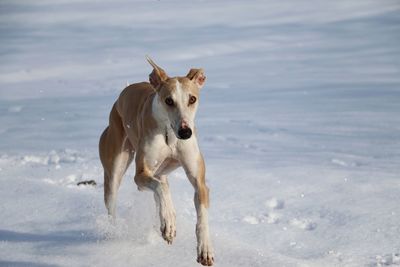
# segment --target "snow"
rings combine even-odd
[[[200,144],[207,164],[207,182],[211,190],[210,229],[216,252],[216,266],[398,266],[400,249],[400,24],[398,1],[211,1],[53,1],[5,1],[0,2],[0,197],[0,266],[196,266],[195,215],[192,187],[181,170],[168,177],[177,214],[177,237],[172,245],[167,245],[160,235],[153,197],[149,192],[138,192],[133,180],[133,165],[128,171],[119,191],[117,223],[113,225],[108,222],[103,201],[102,169],[97,152],[98,139],[107,122],[109,112],[118,94],[126,84],[146,80],[151,69],[144,59],[147,53],[171,75],[185,75],[191,67],[204,67],[208,79],[202,91],[197,119]],[[96,180],[97,186],[75,186],[79,181]]]

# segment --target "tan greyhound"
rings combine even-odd
[[[123,176],[131,162],[135,158],[136,170],[134,180],[140,191],[145,189],[153,191],[160,218],[162,236],[170,245],[176,235],[176,217],[167,179],[167,175],[178,167],[182,166],[189,180],[195,189],[194,200],[197,216],[196,232],[197,240],[197,261],[203,265],[210,266],[214,263],[214,255],[209,233],[208,219],[209,191],[205,183],[205,164],[197,142],[196,134],[192,134],[195,130],[194,119],[198,105],[199,93],[205,82],[205,77],[203,69],[191,69],[186,76],[170,78],[163,69],[156,65],[149,57],[146,58],[153,68],[149,78],[150,83],[144,82],[130,85],[124,89],[112,108],[109,119],[109,125],[101,135],[99,147],[100,157],[104,170],[104,192],[105,204],[109,215],[115,218],[117,192]]]

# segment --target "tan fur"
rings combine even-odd
[[[148,58],[153,70],[149,76],[150,83],[144,82],[130,85],[123,90],[114,105],[110,113],[109,124],[101,136],[99,146],[100,159],[104,168],[104,198],[109,215],[115,218],[116,200],[117,191],[124,173],[134,158],[136,170],[134,180],[140,190],[148,189],[154,192],[154,196],[159,209],[161,230],[163,238],[170,244],[176,235],[175,222],[175,212],[170,194],[167,175],[178,167],[182,166],[195,190],[195,203],[198,219],[196,230],[198,245],[198,260],[201,264],[211,266],[214,260],[214,256],[208,230],[207,208],[209,207],[209,191],[205,183],[205,164],[197,143],[197,138],[194,134],[186,140],[179,139],[179,127],[191,127],[195,134],[194,117],[197,109],[200,89],[204,86],[205,77],[203,69],[191,69],[186,76],[170,78],[165,71]],[[174,106],[169,106],[165,103],[165,99],[174,97]],[[194,96],[198,100],[194,103],[189,103],[189,99]]]
[[[204,205],[207,209],[209,206],[209,190],[205,183],[205,166],[204,161],[202,156],[200,156],[198,162],[198,166],[199,168],[197,178],[198,176],[197,188],[198,186],[199,198],[199,203]]]

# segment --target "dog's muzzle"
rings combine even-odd
[[[181,139],[188,139],[190,138],[192,134],[192,130],[189,128],[180,128],[178,131],[178,138]]]

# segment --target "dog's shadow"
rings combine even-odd
[[[6,261],[0,260],[0,266],[11,267],[57,267],[58,265],[49,264],[41,263],[37,263],[26,261]]]
[[[20,232],[8,230],[0,229],[0,242],[15,243],[38,243],[34,244],[36,249],[48,251],[52,248],[62,248],[67,246],[71,246],[80,245],[86,243],[91,243],[96,242],[97,239],[94,233],[92,233],[89,231],[60,231],[40,233],[32,233]],[[34,267],[38,266],[50,267],[54,267],[59,265],[51,264],[45,264],[41,262],[32,262],[28,261],[12,260],[12,254],[11,256],[11,260],[0,260],[0,266],[25,267],[25,266]]]
[[[61,231],[45,233],[37,234],[28,233],[12,231],[8,230],[0,230],[0,242],[47,242],[52,243],[49,245],[58,245],[56,244],[62,245],[74,243],[78,243],[91,242],[96,241],[94,234],[87,234],[86,235],[87,231]]]

